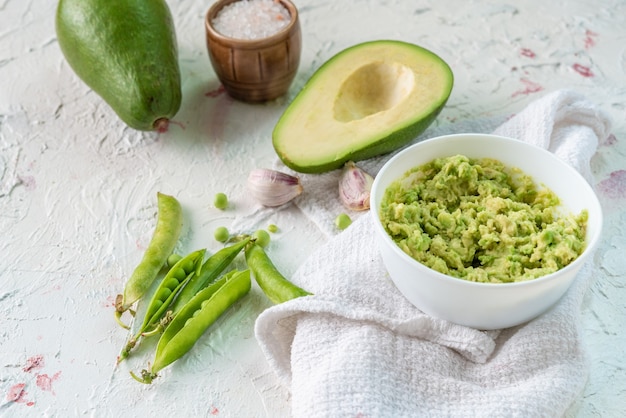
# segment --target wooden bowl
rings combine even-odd
[[[236,99],[248,102],[263,102],[277,98],[285,94],[289,88],[296,74],[300,59],[301,51],[301,32],[297,9],[289,0],[278,0],[287,9],[291,17],[289,24],[277,33],[268,37],[254,40],[230,38],[220,33],[212,26],[212,21],[223,7],[238,0],[218,0],[208,10],[205,20],[207,48],[211,62],[217,76],[230,96]]]

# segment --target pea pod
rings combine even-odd
[[[180,358],[188,352],[202,335],[225,311],[249,292],[251,287],[250,274],[249,270],[231,272],[199,292],[182,308],[165,330],[158,342],[154,359],[150,371],[143,369],[140,378],[131,372],[132,377],[143,383],[150,383],[158,376],[158,372]]]
[[[251,243],[246,247],[245,254],[246,262],[260,288],[273,303],[278,304],[299,297],[311,295],[312,294],[294,284],[281,274],[272,262],[263,248],[259,245],[255,243]]]
[[[115,304],[116,310],[116,316],[118,320],[122,313],[130,309],[133,303],[140,299],[151,286],[177,243],[182,226],[182,207],[176,198],[159,192],[157,193],[158,207],[157,223],[150,242],[144,253],[141,261],[135,269],[125,285],[123,293],[117,296]]]
[[[147,306],[143,322],[135,335],[129,340],[118,359],[119,362],[126,358],[144,333],[150,329],[157,328],[161,319],[179,291],[190,280],[199,273],[206,250],[202,249],[193,252],[179,260],[168,272],[156,290]]]
[[[152,299],[148,305],[142,326],[141,325],[140,332],[144,332],[157,323],[176,296],[179,290],[200,273],[206,249],[200,249],[189,254],[177,262],[169,271],[155,292]]]
[[[175,316],[182,308],[192,298],[202,289],[215,280],[243,249],[251,239],[247,237],[242,240],[221,249],[209,257],[204,263],[198,274],[191,278],[175,299],[171,308],[171,315]]]

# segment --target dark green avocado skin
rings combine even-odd
[[[147,131],[163,129],[180,108],[182,95],[177,43],[171,11],[164,0],[59,0],[55,21],[58,42],[65,58],[76,74],[113,109],[118,116],[131,128]]]

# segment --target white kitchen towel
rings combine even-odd
[[[572,287],[553,309],[527,324],[503,330],[486,332],[457,325],[428,316],[413,306],[398,292],[385,271],[372,231],[371,218],[364,213],[345,231],[338,234],[308,258],[291,279],[314,294],[271,307],[258,316],[255,328],[256,337],[270,365],[291,393],[293,417],[370,417],[449,416],[512,417],[561,416],[584,388],[589,366],[579,327],[580,306],[585,293],[593,281],[593,269],[588,265],[583,268]],[[535,102],[499,126],[496,133],[535,143],[549,149],[589,177],[589,161],[599,141],[608,135],[609,119],[592,103],[572,91],[557,91]],[[315,192],[300,199],[297,204],[319,225],[323,225],[324,210],[333,210],[335,195],[323,193],[323,187],[330,187],[332,173],[317,177],[307,176],[307,183]],[[374,174],[390,155],[365,162]],[[419,138],[454,132],[486,132],[457,125],[460,130],[427,134]],[[315,213],[315,206],[325,209]]]

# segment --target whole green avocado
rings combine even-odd
[[[66,59],[77,75],[94,91],[103,98],[122,120],[131,128],[148,131],[152,130],[165,131],[171,118],[179,111],[182,96],[177,44],[173,19],[168,5],[162,0],[59,0],[56,16],[56,31],[59,44]]]

